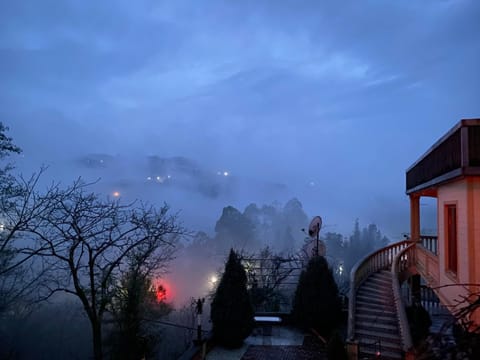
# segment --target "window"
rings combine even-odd
[[[447,269],[457,274],[457,216],[456,205],[448,205],[445,207],[446,219],[446,233],[447,261]]]

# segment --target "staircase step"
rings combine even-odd
[[[401,339],[397,332],[397,334],[383,332],[379,331],[364,329],[359,329],[355,328],[355,332],[358,338],[360,338],[360,337],[373,339],[375,340],[380,339],[383,344],[383,342],[396,343],[401,344]]]
[[[368,295],[370,296],[358,294],[357,295],[356,299],[357,303],[362,302],[371,304],[371,306],[375,306],[375,304],[384,305],[390,305],[394,306],[393,300],[392,298],[378,297],[374,294]]]
[[[361,329],[379,332],[387,333],[391,334],[398,335],[398,328],[396,324],[386,324],[378,322],[367,322],[359,321],[361,322],[356,322],[355,327],[355,329]]]
[[[392,297],[393,293],[392,287],[390,286],[382,286],[375,284],[371,283],[367,283],[363,285],[357,290],[357,294],[362,293],[377,293],[386,296]]]
[[[401,343],[399,342],[394,342],[390,341],[387,339],[381,339],[370,337],[366,337],[362,336],[358,338],[359,345],[364,348],[375,348],[374,344],[380,342],[380,346],[381,350],[385,350],[394,352],[401,351]]]
[[[380,286],[388,288],[391,288],[392,284],[392,280],[378,277],[369,277],[362,285],[362,286],[369,285]]]
[[[391,271],[381,270],[371,274],[370,277],[381,277],[386,278],[391,277]]]
[[[359,342],[359,359],[376,357],[376,352],[380,350],[380,355],[382,359],[386,359],[397,360],[402,359],[402,341],[399,333],[396,309],[393,298],[392,279],[390,270],[382,270],[369,276],[359,288],[356,293],[355,298],[356,303],[355,320],[355,337]],[[374,344],[379,341],[379,346]]]
[[[396,310],[394,304],[378,303],[372,304],[372,302],[360,299],[356,301],[356,311],[365,312],[363,311],[367,312],[372,311],[377,314],[380,313],[390,313],[395,315],[396,317]]]
[[[376,277],[390,278],[391,280],[391,271],[389,270],[381,270],[372,274],[371,276]]]
[[[355,317],[355,322],[361,321],[365,322],[380,323],[384,324],[397,325],[398,322],[396,317],[392,313],[390,317],[386,314],[382,314],[376,315],[360,313],[357,312],[356,316]]]
[[[391,282],[389,283],[381,281],[374,280],[374,281],[363,284],[357,291],[357,292],[362,289],[366,289],[374,292],[385,293],[393,293],[392,285]]]
[[[386,295],[386,294],[370,292],[363,291],[356,294],[357,298],[362,298],[363,300],[368,299],[375,299],[382,302],[383,303],[392,303],[393,301],[393,295]]]
[[[375,296],[369,295],[371,296],[360,295],[356,294],[358,295],[355,298],[355,303],[360,304],[358,303],[365,304],[369,305],[374,307],[373,303],[383,305],[391,306],[395,306],[395,302],[394,304],[393,299],[388,300],[384,298],[376,298]]]
[[[395,309],[387,308],[378,308],[374,309],[366,307],[357,307],[356,311],[356,315],[363,316],[361,315],[366,315],[376,317],[388,317],[392,319],[397,319],[397,316],[394,310]]]

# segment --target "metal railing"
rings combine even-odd
[[[375,251],[367,256],[356,264],[352,269],[350,276],[349,310],[348,317],[348,340],[352,342],[355,341],[355,309],[356,305],[355,296],[358,289],[363,282],[372,274],[380,270],[390,270],[395,256],[410,245],[413,243],[409,240],[401,241]]]

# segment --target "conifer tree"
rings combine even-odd
[[[326,260],[323,256],[315,256],[309,262],[306,269],[302,271],[295,294],[292,313],[294,319],[299,326],[306,328],[315,328],[322,336],[329,336],[339,323],[341,316],[341,303],[338,294],[338,288],[331,271]]]
[[[254,313],[246,287],[247,279],[245,271],[235,251],[231,249],[228,260],[225,266],[225,270],[214,296],[211,307],[211,318],[213,326],[213,337],[222,345],[229,347],[236,347],[240,346],[253,329],[254,321],[253,317]]]

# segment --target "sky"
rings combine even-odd
[[[287,185],[290,195],[300,198],[309,216],[321,215],[329,230],[348,233],[357,217],[362,224],[375,223],[393,240],[408,230],[408,199],[405,194],[405,170],[460,119],[480,117],[480,2],[475,0],[371,1],[244,0],[105,1],[1,1],[0,11],[0,121],[10,127],[10,134],[24,151],[17,167],[24,173],[33,172],[41,164],[50,165],[49,172],[69,182],[82,170],[71,168],[75,158],[92,152],[142,158],[146,155],[185,156],[211,169],[227,169],[234,175]],[[214,220],[221,214],[222,200],[209,205],[212,216],[204,216],[202,199],[172,194],[166,200],[192,218],[198,213],[204,228],[213,228]],[[239,208],[257,200],[258,194],[254,188],[228,200]]]

